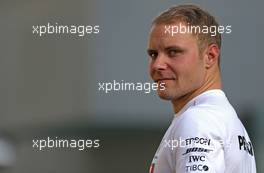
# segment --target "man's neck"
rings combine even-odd
[[[181,97],[175,100],[173,100],[171,101],[173,105],[174,112],[177,113],[191,100],[195,97],[209,90],[218,89],[222,89],[221,79],[220,75],[215,75],[212,80],[208,80],[203,86]]]

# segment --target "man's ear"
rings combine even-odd
[[[205,58],[205,66],[207,69],[211,68],[214,64],[218,64],[220,53],[220,52],[219,48],[217,44],[211,44],[207,47]]]

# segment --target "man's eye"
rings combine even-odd
[[[173,57],[177,56],[180,52],[176,50],[169,50],[168,53],[169,57]]]
[[[153,59],[155,59],[158,55],[158,53],[156,52],[148,52],[149,56]]]

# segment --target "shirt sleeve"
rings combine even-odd
[[[185,116],[180,123],[179,129],[174,129],[174,136],[176,140],[173,145],[175,148],[173,151],[175,170],[176,173],[196,172],[217,173],[223,173],[225,169],[224,150],[224,128],[221,124],[221,122],[217,121],[214,116],[207,112],[203,111],[190,111],[185,114],[180,115]]]

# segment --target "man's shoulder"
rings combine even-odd
[[[194,125],[199,125],[208,124],[209,121],[211,121],[211,123],[219,123],[219,119],[220,119],[226,115],[227,113],[228,112],[223,109],[219,109],[218,107],[214,107],[210,105],[199,105],[188,108],[186,111],[185,110],[182,114],[182,122],[186,122],[187,123],[189,122],[193,124]],[[220,116],[221,115],[223,116]]]
[[[191,122],[195,124],[202,124],[206,123],[207,125],[210,121],[210,124],[223,124],[227,125],[229,122],[237,120],[237,116],[236,112],[232,106],[227,100],[222,100],[224,101],[214,102],[210,102],[200,103],[196,105],[192,106],[190,106],[187,110],[183,112],[182,116],[184,117],[182,121],[187,121]]]
[[[210,135],[216,136],[220,138],[226,138],[231,135],[235,131],[239,131],[243,130],[241,123],[234,110],[231,105],[225,109],[222,107],[217,105],[215,106],[203,104],[203,105],[192,106],[183,112],[178,118],[179,119],[175,124],[176,128],[175,128],[177,136],[188,136],[196,134],[199,135]]]
[[[224,121],[220,118],[221,112],[220,112],[216,110],[212,109],[202,106],[196,106],[188,109],[180,115],[182,117],[178,117],[179,119],[177,126],[178,126],[177,131],[179,132],[177,132],[179,136],[185,135],[189,136],[197,134],[198,135],[205,135],[207,134],[219,136],[225,136],[225,132],[226,126],[225,121]]]

